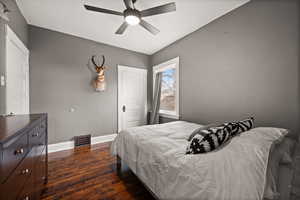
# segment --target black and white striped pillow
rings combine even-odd
[[[200,131],[207,130],[210,128],[214,127],[221,126],[220,123],[216,124],[218,123],[213,123],[211,124],[210,124],[203,126],[199,128],[198,128],[192,132],[188,139],[188,141],[191,141],[196,134],[204,134],[206,133]]]
[[[232,136],[234,136],[246,131],[247,131],[253,128],[254,122],[254,118],[252,117],[249,118],[241,121],[235,122],[231,122],[234,124],[236,124],[235,130],[232,131]]]
[[[252,117],[241,121],[228,123],[225,123],[219,126],[206,129],[202,130],[200,129],[198,133],[196,133],[189,143],[187,148],[186,150],[186,154],[193,154],[204,153],[212,151],[216,149],[228,141],[233,137],[243,132],[250,130],[253,126],[254,118]]]
[[[204,153],[212,151],[216,149],[220,146],[225,143],[229,140],[231,139],[232,135],[231,136],[232,131],[237,129],[237,124],[233,123],[226,123],[222,125],[222,126],[210,128],[209,129],[200,131],[198,135],[197,133],[190,142],[186,150],[186,154],[193,154]]]

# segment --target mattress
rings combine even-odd
[[[177,121],[164,124],[143,126],[139,127],[131,128],[120,133],[113,142],[111,146],[111,153],[115,155],[119,155],[122,159],[130,168],[147,186],[159,199],[172,199],[187,200],[191,199],[212,200],[258,200],[263,199],[266,182],[266,174],[270,149],[274,141],[279,141],[283,137],[282,133],[279,129],[261,128],[246,133],[233,138],[229,143],[218,150],[213,152],[203,154],[191,155],[186,155],[185,151],[188,143],[187,139],[192,132],[203,125],[181,121]]]

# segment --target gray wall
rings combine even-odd
[[[27,47],[28,43],[28,30],[27,23],[25,19],[22,15],[14,0],[3,0],[1,1],[7,5],[7,7],[12,11],[8,14],[10,21],[9,20],[8,24],[10,27],[18,36],[23,42]],[[0,19],[0,75],[5,75],[6,72],[5,67],[5,25],[8,23],[1,18]],[[5,94],[5,87],[0,86],[0,114],[4,114],[6,113],[5,104],[6,104],[5,99],[6,99]]]
[[[221,121],[239,119],[249,116],[255,116],[257,126],[274,126],[290,128],[295,131],[299,131],[299,48],[299,2],[295,0],[257,0],[249,3],[176,42],[155,54],[151,58],[152,66],[159,63],[178,56],[180,57],[180,114],[183,119],[204,124],[216,121]],[[153,87],[149,85],[149,91]]]
[[[149,56],[142,54],[106,45],[64,34],[32,26],[29,27],[30,60],[30,105],[32,113],[47,112],[49,119],[49,142],[53,143],[71,140],[73,136],[91,133],[94,136],[110,134],[117,132],[117,66],[118,64],[143,68],[149,67]],[[93,54],[104,54],[106,57],[106,64],[107,68],[106,72],[107,90],[102,93],[95,93],[90,84],[93,77],[87,66],[88,60]],[[70,108],[74,108],[76,112],[69,112]]]
[[[254,115],[258,126],[277,126],[289,128],[298,132],[299,109],[299,3],[295,0],[262,0],[251,2],[202,28],[153,55],[149,56],[48,30],[30,26],[30,74],[31,112],[49,112],[49,139],[51,143],[69,140],[76,135],[91,133],[95,136],[113,133],[117,131],[117,76],[116,65],[120,64],[139,67],[151,66],[180,55],[180,114],[182,119],[203,124],[218,121],[234,120]],[[106,74],[108,89],[103,93],[95,93],[89,83],[92,79],[92,75],[86,66],[88,59],[92,54],[106,54],[108,68]],[[149,91],[148,100],[152,95],[152,76],[149,70]],[[70,108],[75,108],[75,112],[69,112]]]

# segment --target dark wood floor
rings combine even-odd
[[[75,150],[68,150],[49,154],[49,180],[44,193],[43,194],[43,200],[57,199],[76,200],[130,200],[128,199],[137,200],[153,200],[151,195],[143,186],[136,176],[129,169],[123,169],[120,175],[117,174],[116,169],[116,158],[110,155],[109,150],[109,143],[92,145],[91,147],[81,147]]]

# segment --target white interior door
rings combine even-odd
[[[13,113],[14,114],[29,114],[29,52],[27,48],[12,30],[6,25],[6,113],[9,114]]]
[[[147,124],[147,70],[130,67],[122,66],[118,66],[118,132],[127,128],[143,125]]]

